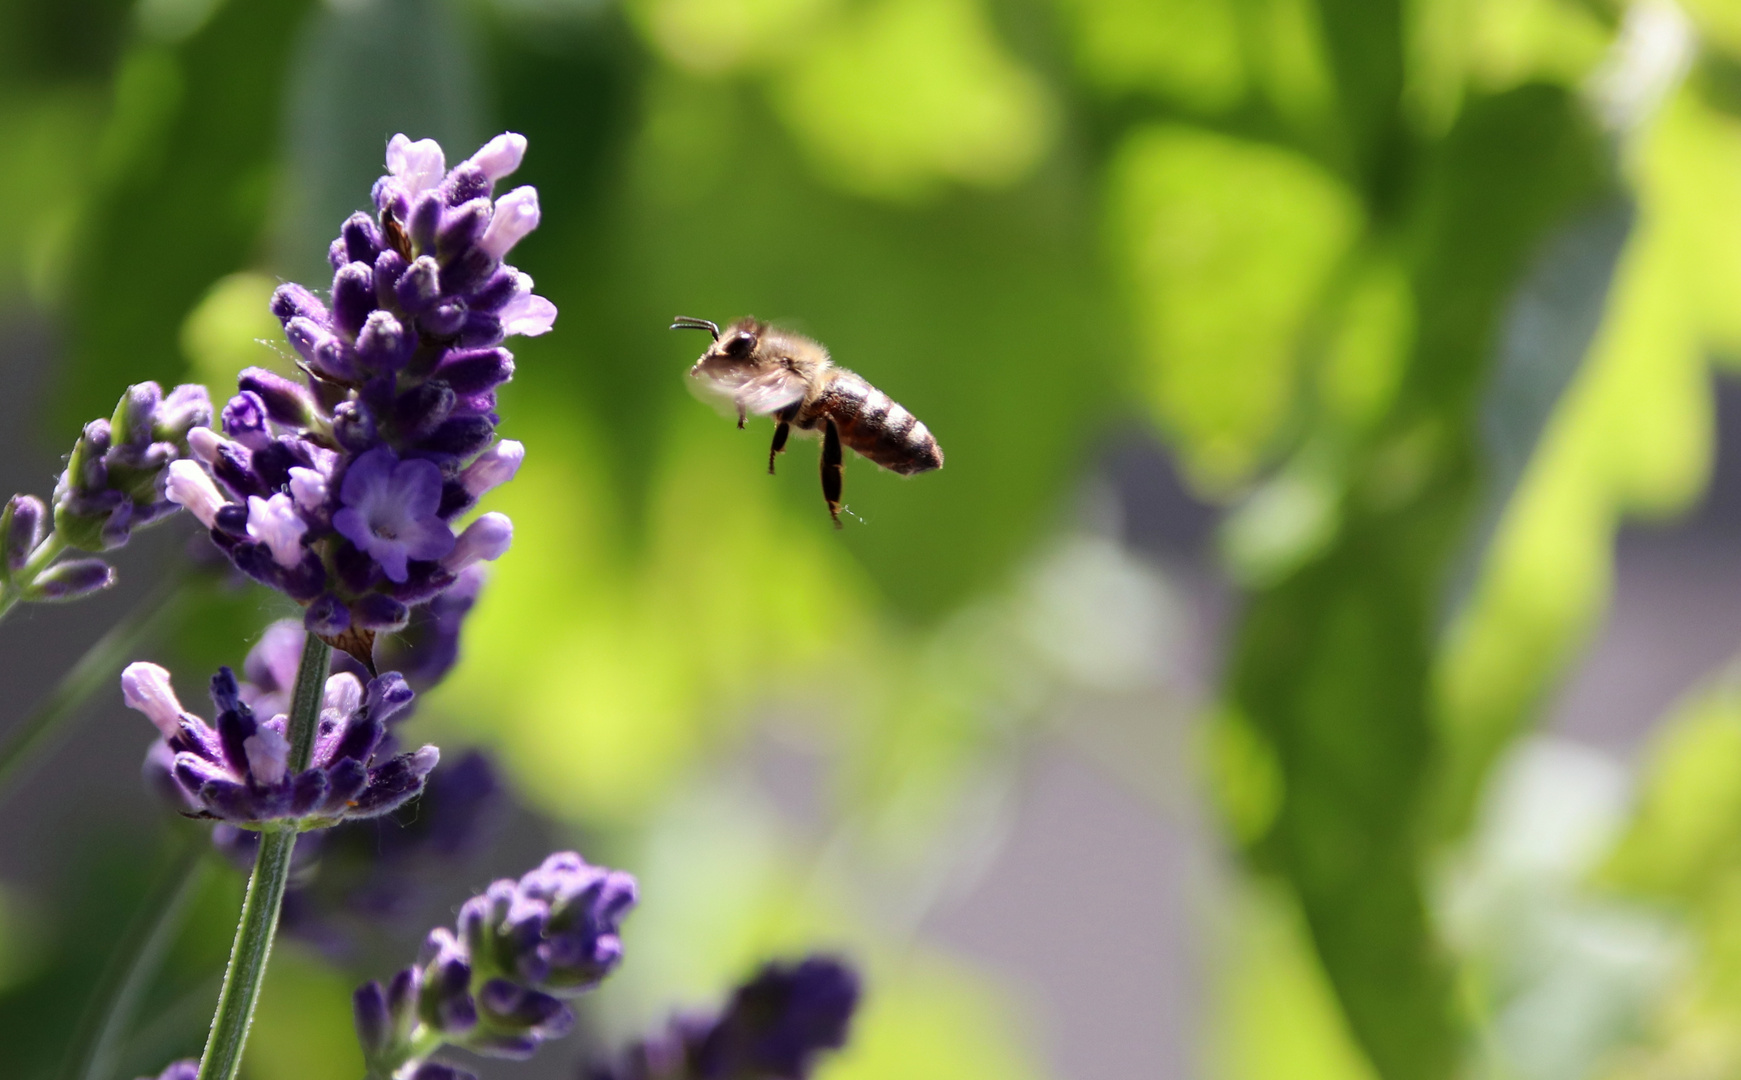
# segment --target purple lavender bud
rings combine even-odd
[[[228,402],[221,413],[225,434],[247,447],[251,451],[257,451],[271,442],[272,437],[267,425],[268,417],[265,403],[257,393],[249,391],[237,395]]]
[[[378,438],[378,429],[372,413],[358,401],[347,401],[339,404],[333,411],[332,426],[335,439],[347,451],[360,454],[376,446]]]
[[[342,635],[351,625],[349,609],[342,600],[330,593],[324,593],[311,602],[305,612],[304,625],[309,632],[324,638],[333,638]]]
[[[166,1068],[155,1078],[141,1077],[137,1080],[196,1080],[198,1073],[198,1061],[194,1059],[184,1059],[173,1063]]]
[[[166,740],[173,739],[179,734],[184,710],[172,687],[169,672],[159,665],[136,661],[122,672],[121,681],[124,702],[127,707],[143,713],[161,733]]]
[[[406,261],[398,252],[389,249],[378,256],[374,264],[374,276],[377,306],[381,308],[388,308],[397,305],[397,285],[409,266]]]
[[[23,599],[34,602],[61,602],[79,599],[112,586],[115,582],[115,573],[112,567],[98,559],[74,559],[53,564],[36,578],[23,592]]]
[[[456,344],[464,348],[483,348],[499,344],[505,337],[504,322],[500,316],[484,312],[470,311],[456,339]]]
[[[405,582],[408,560],[439,560],[452,549],[456,540],[445,522],[436,515],[441,495],[441,471],[430,462],[418,460],[401,461],[387,448],[378,448],[361,455],[346,472],[340,493],[343,507],[333,515],[333,528],[380,564],[389,581]]]
[[[517,473],[524,459],[525,450],[523,444],[514,440],[502,440],[482,452],[461,475],[461,480],[467,493],[476,498],[511,480]]]
[[[523,186],[496,200],[494,212],[487,230],[477,245],[495,259],[501,259],[524,237],[538,226],[541,216],[535,188]]]
[[[272,421],[289,426],[302,427],[310,426],[315,413],[314,402],[305,388],[271,371],[256,366],[244,370],[238,378],[239,390],[256,394],[263,404],[267,414]]]
[[[110,421],[110,429],[114,443],[144,446],[153,441],[153,431],[157,413],[163,398],[162,388],[155,381],[131,385],[122,396]]]
[[[402,309],[415,316],[421,315],[433,307],[440,297],[439,276],[439,266],[433,257],[421,256],[414,261],[399,278],[395,287],[395,298]]]
[[[439,763],[439,748],[427,745],[414,752],[399,755],[371,770],[367,786],[349,800],[346,816],[360,818],[377,816],[389,813],[408,802],[422,792],[428,776]]]
[[[473,310],[487,312],[497,312],[521,291],[519,279],[523,276],[511,266],[498,265],[486,280],[479,285],[468,300],[468,306]]]
[[[439,303],[423,313],[420,320],[422,327],[427,334],[439,339],[447,339],[455,337],[465,324],[468,314],[467,310],[463,304],[456,302]]]
[[[16,495],[8,503],[4,511],[0,513],[0,551],[8,574],[15,573],[23,568],[30,555],[47,535],[48,511],[41,499],[30,495]]]
[[[248,508],[245,503],[224,503],[215,510],[211,527],[211,535],[214,542],[225,546],[225,550],[231,550],[227,543],[231,540],[244,540],[247,535],[246,531]]]
[[[510,380],[514,372],[513,355],[502,347],[470,350],[452,350],[434,370],[432,377],[446,382],[458,395],[469,395],[492,389]]]
[[[267,547],[274,562],[285,569],[295,569],[301,565],[305,552],[302,542],[308,528],[298,513],[290,495],[279,493],[265,499],[255,496],[249,496],[247,532],[250,539]]]
[[[522,162],[528,145],[525,137],[517,133],[507,132],[493,138],[469,159],[468,163],[478,168],[492,184],[515,172]]]
[[[456,937],[443,926],[430,932],[424,948],[429,958],[424,961],[424,979],[418,1007],[423,1023],[444,1034],[462,1036],[477,1025],[476,1004],[471,991],[472,969],[469,954]]]
[[[436,240],[444,214],[444,200],[438,190],[430,190],[413,199],[410,215],[406,223],[406,230],[410,237],[414,250],[423,255],[432,255],[436,249]]]
[[[335,272],[349,261],[349,255],[348,250],[342,238],[338,238],[329,243],[328,254],[328,260]]]
[[[398,182],[408,197],[415,197],[438,183],[446,171],[445,156],[439,144],[434,139],[411,140],[402,133],[393,136],[388,145],[386,159],[389,175]]]
[[[385,246],[380,230],[373,219],[367,213],[357,212],[347,219],[341,228],[341,238],[345,245],[348,260],[371,265],[381,253]]]
[[[207,389],[201,384],[182,384],[174,388],[164,399],[158,411],[151,438],[184,447],[189,433],[193,428],[209,426],[214,415]]]
[[[225,440],[217,444],[210,468],[211,474],[238,498],[245,498],[250,495],[263,494],[269,490],[268,486],[254,470],[251,452],[239,443]]]
[[[370,313],[376,309],[373,275],[369,264],[354,261],[336,271],[331,290],[334,327],[339,332],[354,339],[361,330]]]
[[[270,310],[287,328],[292,319],[305,318],[321,329],[329,329],[331,324],[330,314],[324,303],[310,291],[299,284],[287,283],[278,287],[271,299]]]
[[[449,211],[443,216],[436,233],[434,250],[440,260],[450,259],[475,245],[483,234],[491,218],[491,201],[487,198],[475,198]]]
[[[368,593],[351,604],[353,624],[369,630],[385,633],[396,633],[406,626],[410,613],[406,605],[391,597],[380,593]]]
[[[378,369],[396,370],[404,366],[416,348],[416,338],[389,312],[376,310],[368,316],[357,336],[355,348],[359,359],[367,366]]]
[[[353,993],[353,1015],[359,1041],[366,1059],[374,1059],[392,1047],[395,1034],[385,992],[379,982],[371,980]]]
[[[446,204],[451,207],[457,207],[475,199],[488,197],[493,186],[489,178],[471,162],[467,161],[455,167],[444,180],[439,188]]]
[[[512,543],[513,529],[511,520],[505,515],[498,512],[490,512],[480,516],[461,533],[449,554],[441,560],[442,567],[457,575],[479,561],[494,561],[507,552]]]

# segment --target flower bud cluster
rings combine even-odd
[[[343,820],[379,816],[417,796],[440,757],[433,745],[402,754],[388,754],[387,721],[410,702],[413,692],[396,672],[364,682],[347,672],[329,677],[308,768],[292,771],[284,713],[261,721],[243,698],[239,684],[230,668],[222,668],[210,684],[218,719],[212,725],[181,708],[165,669],[150,663],[133,663],[123,672],[121,682],[126,705],[145,714],[163,735],[147,757],[147,769],[185,804],[187,814],[256,830],[279,822],[303,829],[326,827]]]
[[[518,167],[526,145],[523,136],[504,133],[450,171],[436,142],[395,136],[387,150],[388,173],[374,185],[375,217],[360,212],[346,221],[328,253],[335,275],[326,300],[297,284],[282,285],[271,300],[305,377],[300,383],[257,367],[241,373],[238,394],[223,408],[221,430],[195,429],[189,441],[197,460],[172,469],[169,497],[192,510],[241,571],[304,604],[307,627],[365,662],[376,632],[402,629],[411,609],[447,591],[470,565],[501,556],[511,541],[511,523],[501,513],[485,513],[456,534],[455,526],[485,492],[513,477],[524,454],[519,442],[497,440],[496,390],[515,370],[505,337],[548,332],[557,313],[549,301],[532,293],[532,280],[501,260],[540,220],[536,192],[524,186],[493,200],[493,185]]]
[[[431,932],[417,964],[397,974],[386,987],[370,981],[353,996],[357,1032],[372,1075],[389,1076],[408,1063],[420,1062],[445,1043],[491,1057],[528,1058],[543,1041],[563,1035],[575,1020],[565,1000],[591,989],[616,967],[622,955],[618,924],[636,903],[636,884],[629,874],[588,865],[577,853],[555,853],[517,881],[501,879],[462,906],[456,931],[441,927]]]
[[[713,1020],[691,1016],[674,1018],[664,1033],[631,1046],[617,1062],[592,1069],[589,1080],[807,1080],[823,1052],[842,1049],[860,996],[860,980],[850,965],[829,956],[812,956],[796,964],[771,962],[736,990],[726,1009]]]
[[[122,547],[135,529],[158,521],[179,508],[167,495],[168,467],[188,454],[189,431],[212,421],[212,407],[202,385],[179,385],[166,396],[156,382],[145,382],[128,388],[111,418],[91,421],[77,440],[49,503],[33,495],[15,495],[0,512],[0,583],[19,600],[43,602],[75,600],[114,584],[114,570],[100,558],[56,560],[66,547],[96,553]]]

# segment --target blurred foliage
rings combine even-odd
[[[859,1041],[828,1076],[1041,1076],[1023,1009],[977,972],[908,939],[927,909],[984,865],[1021,755],[1070,688],[1146,693],[1144,660],[1171,650],[1166,589],[1108,538],[1076,532],[1070,508],[1115,431],[1150,423],[1196,497],[1224,509],[1216,551],[1239,597],[1221,694],[1201,727],[1202,771],[1247,875],[1230,886],[1204,1063],[1224,1077],[1675,1076],[1741,1061],[1735,1026],[1736,695],[1724,681],[1671,717],[1630,819],[1598,767],[1519,742],[1603,615],[1621,522],[1684,510],[1704,489],[1712,458],[1711,369],[1741,358],[1741,20],[1718,0],[472,0],[10,0],[0,4],[0,192],[18,211],[0,223],[0,306],[57,328],[55,428],[77,425],[130,380],[192,376],[220,391],[238,366],[285,363],[263,300],[280,277],[318,281],[330,231],[365,195],[392,131],[443,138],[451,157],[503,126],[526,133],[546,218],[515,256],[563,312],[555,335],[524,343],[501,413],[531,453],[517,482],[491,498],[517,530],[469,629],[466,661],[419,722],[498,750],[530,805],[643,877],[627,970],[588,1018],[608,1038],[644,1028],[674,1001],[703,1006],[766,953],[832,943],[867,958],[873,993]],[[764,478],[765,425],[738,432],[681,391],[697,342],[662,329],[676,313],[723,319],[748,312],[793,321],[922,416],[948,449],[948,469],[912,482],[849,465],[847,530],[830,529],[805,451]],[[104,946],[51,919],[39,954],[23,951],[10,898],[0,917],[0,1019],[27,1076],[45,1075]],[[256,1078],[353,1072],[341,994],[360,973],[287,950],[275,966],[249,1072]],[[136,1053],[197,1044],[204,979],[228,937],[223,879],[175,952],[159,1016],[141,1018]],[[817,764],[816,835],[790,833],[737,775],[753,741],[778,737]],[[182,645],[200,665],[231,660],[276,610],[246,592],[213,604]],[[1556,833],[1526,809],[1583,792],[1603,830]],[[95,874],[115,910],[149,873],[138,853]],[[1507,846],[1532,828],[1565,838],[1577,860]]]

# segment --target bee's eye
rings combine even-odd
[[[735,357],[745,357],[753,351],[757,340],[753,335],[740,333],[729,338],[724,344],[724,352],[728,355]]]

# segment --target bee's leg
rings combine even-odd
[[[824,495],[836,528],[841,528],[840,514],[843,479],[843,456],[837,428],[832,420],[826,420],[821,465],[821,478]]]
[[[743,408],[740,404],[737,408],[737,429],[744,430],[746,423],[746,415]]]
[[[778,454],[784,450],[790,430],[788,421],[781,419],[778,423],[773,437],[769,460],[769,475],[775,475],[775,460]]]

